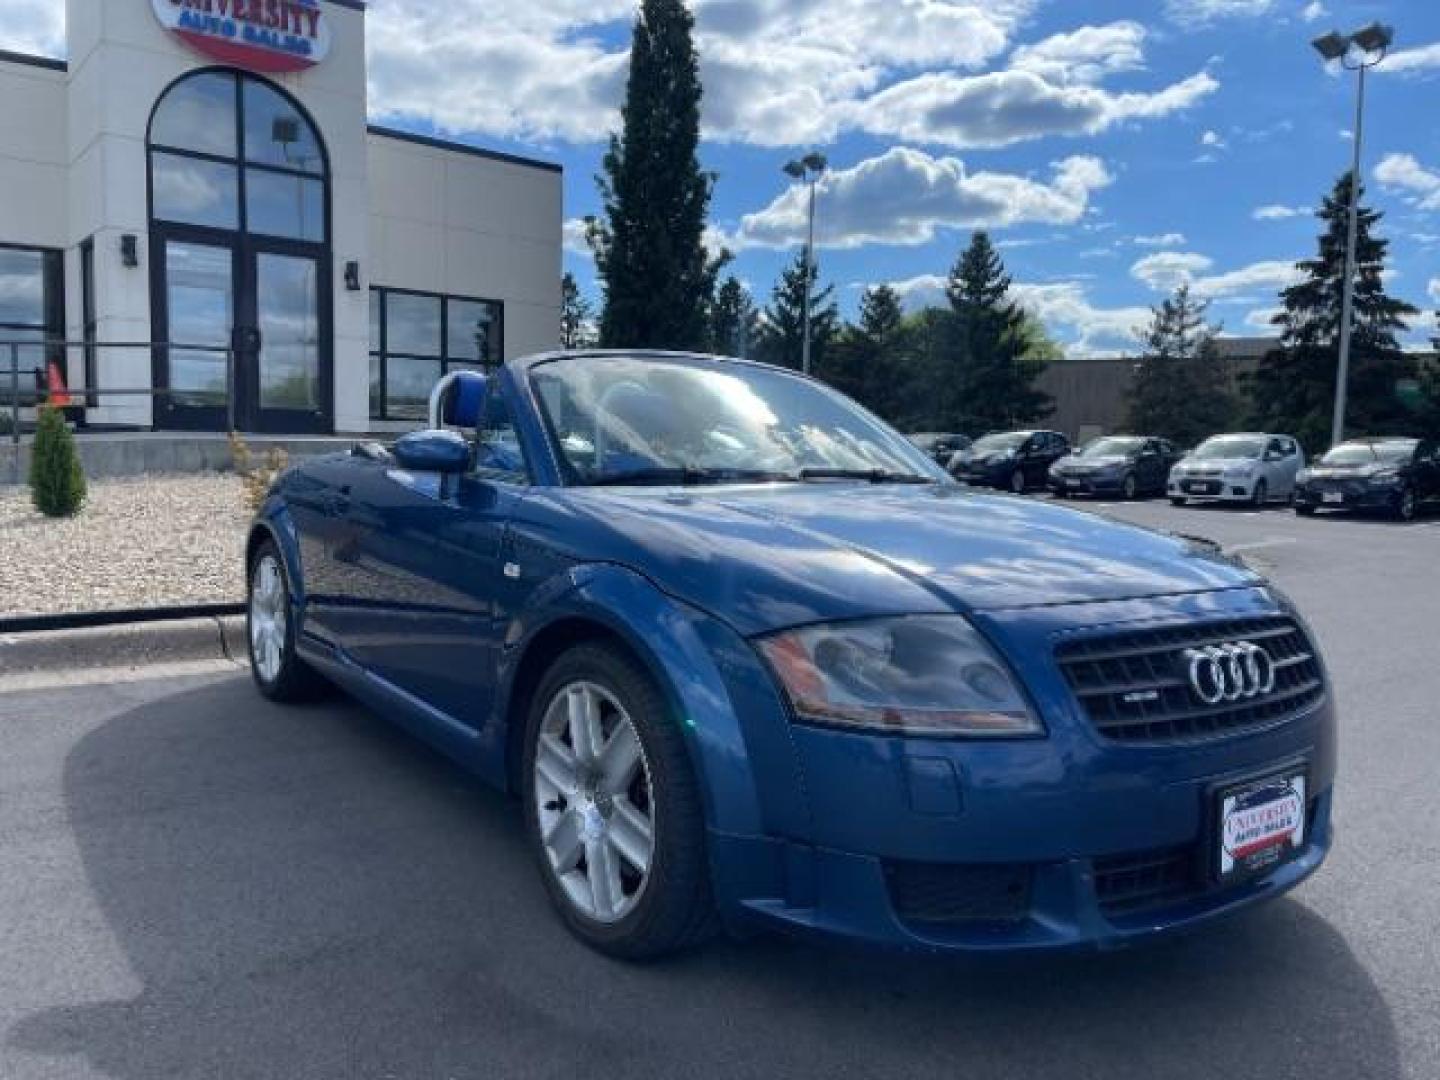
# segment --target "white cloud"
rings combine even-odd
[[[1012,70],[969,76],[934,71],[888,86],[853,109],[855,124],[872,134],[959,148],[998,148],[1045,136],[1094,134],[1127,120],[1154,119],[1188,108],[1218,88],[1218,81],[1203,71],[1154,93],[1134,92],[1114,93],[1095,86],[1054,84],[1032,71]]]
[[[1204,299],[1231,298],[1254,289],[1279,290],[1293,283],[1299,275],[1294,263],[1281,260],[1261,260],[1233,270],[1220,273],[1208,273],[1214,265],[1213,259],[1201,254],[1190,252],[1158,252],[1138,259],[1131,267],[1130,275],[1156,292],[1168,292],[1183,284],[1189,285],[1193,293]]]
[[[1194,24],[1210,22],[1229,17],[1252,17],[1267,13],[1273,6],[1273,0],[1167,0],[1166,11],[1170,18],[1183,24]]]
[[[1252,217],[1256,220],[1281,220],[1306,215],[1312,213],[1310,208],[1298,206],[1289,206],[1281,204],[1268,204],[1256,208],[1252,213]]]
[[[371,100],[378,117],[425,120],[448,132],[481,132],[505,137],[595,142],[618,125],[617,108],[624,88],[633,0],[452,0],[446,3],[375,4],[368,13]],[[880,5],[866,0],[832,0],[824,4],[774,0],[699,0],[695,6],[707,138],[771,146],[808,144],[833,140],[847,111],[888,78],[926,64],[967,71],[985,65],[1010,47],[1013,29],[1030,11],[1035,0],[999,0],[987,3],[915,0]]]
[[[1396,73],[1402,74],[1429,71],[1440,67],[1440,42],[1435,42],[1424,46],[1396,51],[1387,56],[1384,63],[1375,68],[1377,72]]]
[[[562,245],[564,250],[573,254],[588,256],[593,254],[586,239],[587,226],[585,220],[578,218],[565,219],[562,228]]]
[[[1020,175],[986,171],[968,172],[963,161],[953,157],[935,157],[918,150],[897,146],[876,157],[825,174],[817,189],[817,245],[835,248],[854,248],[873,243],[912,245],[928,242],[943,228],[998,227],[1033,222],[1065,224],[1077,221],[1086,211],[1092,194],[1112,182],[1103,162],[1091,156],[1074,156],[1055,163],[1048,183]],[[784,248],[800,242],[806,227],[807,196],[803,185],[793,185],[763,209],[744,216],[738,229],[728,240],[734,251],[749,247]]]
[[[1227,145],[1220,135],[1216,131],[1208,129],[1202,133],[1200,141],[1203,146],[1223,149]]]
[[[1263,308],[1258,308],[1247,312],[1243,320],[1244,326],[1268,335],[1274,335],[1277,331],[1272,321],[1281,309],[1274,306]]]
[[[1440,172],[1424,167],[1413,155],[1406,153],[1392,153],[1385,156],[1374,169],[1374,176],[1385,189],[1400,193],[1420,209],[1431,210],[1440,209]]]
[[[57,0],[0,0],[0,48],[28,54],[58,56],[64,53],[64,29],[65,5]]]
[[[1427,284],[1427,295],[1432,303],[1440,304],[1440,277],[1431,277]]]
[[[1011,58],[1011,68],[1030,71],[1055,84],[1095,83],[1111,73],[1142,69],[1144,65],[1143,47],[1146,29],[1134,21],[1119,21],[1103,26],[1084,26],[1071,32],[1058,34],[1015,50]]]
[[[1161,248],[1179,245],[1187,242],[1184,234],[1177,232],[1167,232],[1153,235],[1138,235],[1133,237],[1132,241],[1136,246]]]
[[[1313,22],[1324,17],[1329,13],[1328,10],[1320,0],[1312,0],[1301,10],[1301,18],[1307,22]]]

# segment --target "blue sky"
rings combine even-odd
[[[695,0],[705,85],[703,165],[719,174],[712,214],[717,239],[737,251],[733,268],[762,302],[800,237],[803,203],[780,169],[785,159],[818,147],[832,162],[819,202],[821,268],[849,314],[866,283],[897,282],[910,304],[925,303],[975,226],[989,227],[1015,279],[1017,297],[1044,319],[1052,334],[1075,352],[1115,352],[1169,286],[1189,279],[1229,334],[1258,333],[1295,260],[1314,252],[1313,208],[1349,160],[1355,79],[1326,70],[1307,42],[1333,25],[1348,31],[1376,18],[1396,25],[1396,51],[1370,80],[1364,149],[1369,200],[1387,213],[1382,232],[1392,240],[1392,290],[1427,310],[1410,341],[1427,339],[1440,291],[1440,5],[1426,0],[1130,0]],[[598,206],[593,179],[623,86],[633,0],[372,0],[369,17],[371,116],[386,123],[558,160],[564,165],[567,229]],[[0,0],[0,46],[56,53],[60,31],[54,0]],[[567,250],[564,263],[593,295],[594,265],[584,250]]]

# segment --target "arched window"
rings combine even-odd
[[[318,133],[302,109],[289,96],[268,82],[239,72],[207,69],[181,78],[164,93],[153,111],[148,139],[152,216],[157,221],[321,244],[327,241],[326,154]]]

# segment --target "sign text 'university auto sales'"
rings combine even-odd
[[[323,60],[330,47],[331,32],[318,0],[152,0],[153,9],[160,23],[201,53],[223,62],[259,72],[276,73],[303,70]]]

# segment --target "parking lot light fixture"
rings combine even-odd
[[[807,241],[804,251],[804,291],[802,307],[803,330],[802,335],[802,371],[808,375],[811,369],[811,339],[810,306],[814,260],[813,256],[815,211],[815,191],[817,182],[828,167],[828,160],[823,154],[812,152],[800,159],[788,161],[783,167],[783,171],[789,176],[805,183],[808,187],[808,212]]]
[[[1342,300],[1331,445],[1343,442],[1352,331],[1358,212],[1360,189],[1365,77],[1367,70],[1383,60],[1393,40],[1393,28],[1375,21],[1347,36],[1334,30],[1315,39],[1311,44],[1327,63],[1338,62],[1346,69],[1357,71],[1357,90],[1352,145],[1351,183],[1342,282]]]

